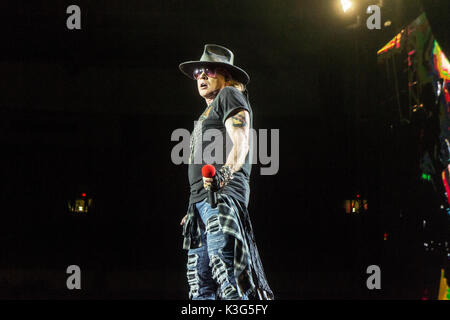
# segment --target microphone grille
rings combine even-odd
[[[202,167],[202,173],[203,177],[207,178],[211,178],[215,176],[216,170],[214,166],[207,164]]]

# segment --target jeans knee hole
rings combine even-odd
[[[236,290],[233,285],[229,284],[228,284],[223,291],[223,296],[224,294],[225,298],[227,298],[235,294],[236,292]]]
[[[199,294],[199,280],[197,270],[193,269],[194,270],[189,270],[187,271],[187,275],[188,283],[190,287],[189,296],[190,298],[194,298],[198,296]]]
[[[207,220],[206,227],[206,232],[210,234],[214,234],[220,231],[221,229],[220,222],[219,224],[219,219],[218,215],[213,215]]]
[[[188,256],[188,260],[187,264],[188,268],[195,268],[197,266],[198,260],[198,255],[196,254],[189,254]]]

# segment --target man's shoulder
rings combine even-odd
[[[231,86],[227,86],[220,91],[218,95],[219,99],[218,98],[218,103],[222,105],[227,109],[229,108],[233,108],[236,106],[241,106],[245,108],[246,109],[250,109],[250,104],[246,96],[243,92],[236,88]]]
[[[244,97],[244,94],[238,89],[232,86],[227,86],[222,89],[220,89],[222,90],[218,93],[222,96],[230,95],[235,96],[240,96]]]

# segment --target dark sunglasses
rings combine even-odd
[[[203,68],[199,68],[194,70],[193,75],[194,79],[198,80],[203,73],[204,73],[208,76],[207,77],[215,78],[216,76],[216,69]]]
[[[203,73],[205,73],[206,74],[208,78],[215,78],[218,72],[222,74],[227,78],[229,77],[229,75],[227,71],[223,69],[219,68],[212,69],[206,68],[198,68],[200,69],[195,69],[193,73],[193,76],[195,80],[198,80]]]

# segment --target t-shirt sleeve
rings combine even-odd
[[[222,117],[222,121],[225,125],[225,122],[228,118],[234,112],[238,109],[245,109],[250,112],[250,108],[246,99],[243,93],[239,90],[233,87],[226,87],[221,90],[219,100],[219,109]]]

